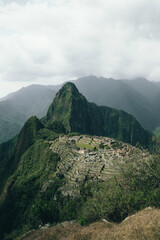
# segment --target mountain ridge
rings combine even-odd
[[[149,144],[149,133],[145,131],[132,115],[130,115],[121,110],[118,110],[111,108],[103,106],[98,106],[93,103],[89,103],[84,96],[80,94],[78,90],[74,84],[69,82],[63,85],[63,86],[56,95],[48,110],[46,117],[43,118],[44,123],[46,123],[46,126],[51,126],[54,121],[60,121],[64,126],[68,132],[77,132],[83,134],[88,134],[100,136],[104,136],[116,138],[119,140],[130,143],[133,145],[140,144],[146,146]]]
[[[90,76],[86,77],[80,78],[75,81],[73,81],[79,90],[86,98],[89,102],[93,102],[100,106],[101,105],[110,107],[125,111],[133,115],[140,123],[144,128],[152,132],[155,128],[160,126],[160,111],[158,103],[160,94],[160,87],[158,83],[151,82],[147,81],[148,80],[143,81],[144,87],[141,87],[142,90],[146,88],[143,92],[138,89],[140,82],[137,80],[118,80],[103,78],[98,78],[94,76]],[[50,86],[36,85],[31,85],[20,90],[8,96],[6,100],[0,101],[0,110],[1,114],[0,121],[0,143],[4,142],[14,137],[20,130],[27,119],[33,115],[35,115],[38,117],[42,117],[46,114],[47,110],[57,91],[60,89],[61,85]],[[149,89],[153,89],[151,95],[154,96],[152,102],[149,96]],[[159,94],[156,96],[155,92],[159,92]],[[5,122],[7,123],[7,127],[5,127]],[[151,87],[146,87],[151,85]]]

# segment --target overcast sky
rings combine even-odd
[[[160,0],[54,0],[0,0],[0,97],[21,87],[29,85],[33,83],[40,84],[54,84],[71,79],[75,79],[82,76],[92,75],[116,78],[128,78],[145,77],[152,81],[160,81]]]

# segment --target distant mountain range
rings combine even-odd
[[[114,108],[123,110],[133,115],[140,123],[146,130],[152,131],[156,126],[160,124],[160,112],[157,111],[157,108],[159,105],[157,101],[160,96],[160,86],[158,83],[150,82],[144,78],[132,80],[118,80],[102,78],[97,78],[94,76],[89,76],[91,77],[86,77],[78,79],[75,83],[80,92],[82,92],[88,101],[94,102],[99,105],[109,106]]]
[[[156,128],[160,126],[160,108],[159,104],[160,96],[160,83],[150,82],[143,78],[141,78],[129,81],[130,80],[118,80],[102,78],[98,78],[94,76],[89,76],[87,77],[80,78],[72,82],[74,82],[80,92],[85,96],[88,101],[93,102],[100,106],[106,106],[126,111],[128,113],[133,115],[140,123],[146,130],[152,131]],[[40,117],[44,116],[46,113],[50,103],[53,99],[56,93],[62,85],[53,86],[31,85],[7,96],[0,101],[0,143],[4,142],[10,139],[15,136],[19,132],[23,125],[26,120],[33,115]]]
[[[10,139],[16,135],[17,135],[27,119],[33,115],[36,115],[37,117],[41,117],[45,115],[49,105],[55,95],[56,91],[57,91],[56,86],[46,86],[36,85],[32,85],[30,86],[22,89],[14,93],[10,94],[5,98],[3,98],[0,102],[0,143],[4,142]]]

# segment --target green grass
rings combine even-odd
[[[93,150],[95,148],[90,145],[85,143],[76,142],[78,143],[76,143],[77,147],[81,148],[90,149],[88,150]]]
[[[107,145],[104,146],[106,150],[109,149],[111,149],[111,147]]]
[[[119,148],[123,148],[123,147],[122,143],[118,142],[116,142],[112,144],[111,142],[112,149],[113,148],[114,149]]]

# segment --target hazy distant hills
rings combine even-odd
[[[75,83],[79,90],[79,91],[83,93],[86,97],[88,101],[94,102],[99,105],[103,105],[111,107],[118,109],[121,109],[131,114],[136,117],[136,118],[141,124],[145,129],[152,131],[155,127],[160,121],[160,116],[157,112],[155,107],[155,103],[154,98],[155,100],[156,95],[160,94],[160,88],[155,83],[142,79],[136,79],[132,81],[124,80],[117,80],[101,78],[96,78],[94,75],[89,77],[85,77],[77,80]],[[149,89],[152,89],[151,93],[149,93]],[[151,101],[151,96],[152,94],[153,101]],[[150,84],[152,88],[148,86]],[[146,85],[146,90],[144,89]],[[139,85],[139,90],[138,88]]]
[[[56,86],[46,86],[36,85],[32,85],[30,86],[22,89],[14,93],[10,94],[0,102],[0,143],[4,142],[13,137],[18,133],[24,124],[24,123],[30,116],[35,115],[38,117],[41,117],[45,115],[49,105],[55,95],[56,91]]]
[[[123,82],[124,82],[135,89],[137,91],[144,96],[149,100],[152,102],[154,102],[156,98],[157,94],[158,96],[160,92],[160,82],[151,82],[144,78],[137,78],[135,79],[130,81],[128,80],[123,80]]]
[[[98,105],[102,105],[111,107],[123,110],[133,115],[140,123],[144,128],[150,131],[159,126],[160,126],[160,109],[159,105],[160,95],[160,83],[149,82],[148,80],[141,78],[130,81],[126,80],[118,80],[102,78],[98,78],[94,76],[89,76],[87,77],[80,78],[75,81],[73,81],[81,93],[86,97],[88,101],[96,103]],[[52,86],[31,85],[9,95],[0,102],[0,143],[6,141],[16,135],[20,130],[26,120],[33,115],[40,117],[44,116],[57,91],[62,85]]]

